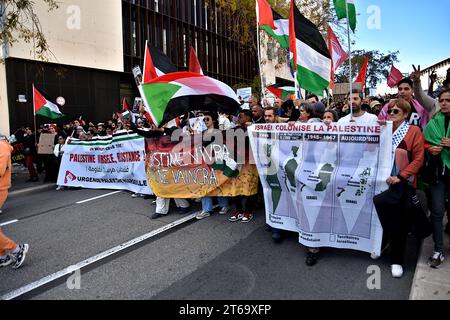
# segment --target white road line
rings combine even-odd
[[[172,228],[195,218],[197,213],[192,213],[192,214],[155,230],[110,249],[76,264],[59,271],[27,285],[6,294],[0,297],[0,300],[11,300],[53,281],[62,277],[70,274],[75,271],[108,257],[137,244],[159,234]]]
[[[15,220],[8,221],[3,223],[0,223],[0,227],[6,226],[7,225],[12,224],[19,221],[20,220],[15,219]]]
[[[119,191],[117,191],[106,194],[99,196],[84,200],[76,202],[76,204],[80,204],[84,203],[98,199],[109,196],[115,194],[122,192],[121,190]]]

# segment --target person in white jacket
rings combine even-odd
[[[56,162],[58,167],[58,173],[60,167],[62,158],[64,151],[65,140],[64,137],[60,136],[58,138],[58,142],[59,143],[55,144],[54,150],[54,154],[56,158]],[[56,189],[58,191],[65,187],[58,185]]]

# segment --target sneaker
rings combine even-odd
[[[244,212],[242,218],[242,222],[245,223],[250,222],[248,221],[252,220],[253,216],[254,215],[249,212]]]
[[[196,219],[199,220],[203,219],[210,216],[211,214],[211,213],[206,211],[202,211],[196,215]]]
[[[13,259],[9,256],[11,255],[8,255],[3,258],[0,258],[0,267],[4,267],[10,265],[12,262],[13,264]]]
[[[12,266],[13,269],[17,269],[22,265],[24,261],[29,248],[29,245],[27,244],[23,244],[19,245],[19,251],[15,253],[10,253],[10,255],[14,261],[14,263]]]
[[[140,194],[138,193],[134,193],[130,196],[133,198],[136,198],[140,196]]]
[[[305,260],[305,264],[308,266],[313,266],[317,263],[318,257],[318,253],[311,252],[307,252],[307,255]]]
[[[392,277],[397,278],[398,278],[402,277],[403,273],[403,269],[401,265],[396,264],[392,264],[394,265],[391,265],[391,271]]]
[[[219,215],[223,215],[227,214],[230,210],[228,206],[224,206],[226,207],[222,207],[219,212]]]
[[[235,212],[234,212],[228,220],[231,222],[235,222],[241,220],[243,218],[243,214],[241,212],[237,211]]]
[[[433,254],[428,260],[428,265],[432,268],[437,268],[441,265],[444,260],[444,255],[440,252],[433,252]]]
[[[62,186],[57,186],[56,191],[60,191],[62,188]]]

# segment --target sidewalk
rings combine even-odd
[[[55,183],[43,183],[44,174],[40,174],[38,182],[24,182],[29,179],[28,169],[21,165],[13,164],[11,173],[12,185],[9,191],[9,196],[13,196],[19,194],[41,190],[52,189],[50,188],[56,187]]]
[[[434,244],[432,236],[431,236],[424,240],[417,264],[410,295],[410,300],[450,300],[450,260],[449,239],[448,235],[444,233],[444,254],[446,258],[441,266],[437,269],[433,269],[427,265],[428,258],[429,258],[433,251]],[[446,220],[444,224],[445,227]]]

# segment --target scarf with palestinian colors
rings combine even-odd
[[[442,138],[446,137],[450,137],[450,125],[445,133],[445,116],[442,112],[438,112],[431,120],[428,124],[423,132],[427,142],[435,146],[439,146],[441,144]],[[450,148],[444,147],[440,154],[443,162],[448,169],[450,169]]]
[[[397,148],[403,140],[408,132],[410,126],[409,125],[407,121],[405,121],[399,126],[393,134],[392,145],[392,162],[395,166],[395,153]]]

